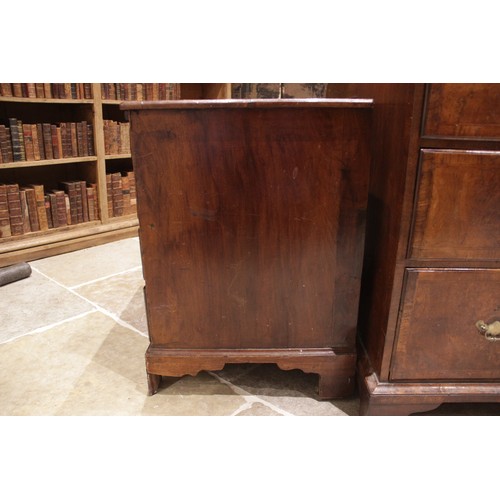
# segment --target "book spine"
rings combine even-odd
[[[92,188],[93,192],[93,196],[95,204],[94,205],[94,213],[95,219],[93,220],[99,220],[100,218],[99,200],[97,183],[90,183],[90,187]]]
[[[0,147],[2,158],[3,163],[9,163],[14,161],[13,158],[12,145],[11,140],[10,129],[4,125],[0,125]]]
[[[23,133],[23,137],[25,152],[25,157],[26,161],[34,161],[34,150],[32,132],[31,124],[23,124],[22,127]]]
[[[130,187],[128,173],[125,172],[121,174],[122,191],[123,201],[123,215],[131,215],[131,206]]]
[[[61,130],[61,135],[63,146],[63,154],[64,158],[72,157],[72,153],[71,132],[71,124],[64,122],[60,124]]]
[[[75,184],[76,197],[77,217],[77,222],[80,223],[84,222],[83,213],[83,205],[82,194],[81,185],[80,181],[77,181],[73,184]]]
[[[19,194],[21,206],[22,219],[23,223],[23,233],[25,234],[31,232],[32,230],[29,217],[28,205],[27,203],[26,192],[20,188],[19,190]]]
[[[86,194],[87,198],[88,208],[89,221],[91,221],[96,220],[95,211],[95,197],[94,188],[89,186],[87,187],[86,188]]]
[[[42,83],[35,83],[35,87],[36,95],[37,98],[45,98],[44,84]]]
[[[135,174],[132,170],[128,172],[129,183],[130,197],[131,209],[131,213],[136,213],[137,211],[137,204],[136,187]]]
[[[43,141],[44,145],[45,159],[49,160],[54,158],[53,152],[52,139],[52,133],[51,124],[47,123],[42,123],[42,133]]]
[[[40,157],[41,161],[42,160],[46,159],[45,154],[44,142],[43,135],[43,128],[42,123],[37,123],[35,127],[36,129],[36,133],[38,144],[38,149]]]
[[[50,229],[54,228],[52,217],[52,213],[51,209],[50,198],[48,194],[44,194],[44,204],[47,220],[49,230]]]
[[[66,213],[66,217],[67,225],[72,225],[73,223],[71,217],[71,206],[69,196],[67,193],[64,193],[65,207]]]
[[[44,90],[44,94],[45,98],[52,98],[52,94],[51,85],[50,83],[43,83]]]
[[[137,83],[136,86],[136,98],[138,101],[142,101],[144,98],[143,84],[141,83]]]
[[[77,157],[78,155],[78,150],[77,133],[76,122],[71,122],[70,125],[71,146],[71,156],[73,157]]]
[[[7,186],[4,184],[0,184],[0,238],[10,237],[13,234],[11,233],[10,220],[7,193]]]
[[[38,218],[40,231],[44,231],[49,229],[46,211],[45,207],[44,186],[37,184],[33,184],[29,186],[33,188],[35,195],[36,207]]]
[[[27,90],[27,97],[33,99],[37,98],[36,91],[36,87],[35,83],[28,83],[26,84]]]
[[[93,125],[91,124],[87,124],[87,139],[88,155],[90,156],[94,156],[95,154],[94,139],[93,129]]]
[[[76,189],[76,182],[65,181],[60,183],[61,187],[68,196],[69,200],[70,210],[70,216],[71,224],[73,225],[78,223],[78,199]]]
[[[58,135],[57,131],[58,127],[54,124],[50,124],[51,131],[51,135],[52,147],[53,157],[54,159],[58,159],[60,158],[59,154],[58,139]]]
[[[19,188],[19,184],[7,184],[7,199],[8,203],[10,224],[12,236],[15,236],[24,234],[24,226]]]
[[[83,148],[83,126],[82,122],[78,122],[77,124],[76,122],[77,140],[77,144],[78,156],[80,157],[85,156]]]
[[[92,99],[92,84],[90,83],[84,83],[84,98],[87,99]]]
[[[120,133],[119,124],[118,122],[113,122],[112,135],[113,133],[112,146],[112,150],[113,154],[119,154]]]
[[[87,190],[86,181],[79,181],[81,194],[82,204],[82,212],[83,222],[88,222],[89,220],[88,202],[87,197]]]
[[[111,174],[112,194],[113,202],[113,217],[123,216],[123,199],[122,184],[122,180],[120,172]]]
[[[59,222],[57,210],[57,203],[56,196],[55,194],[51,192],[52,193],[47,193],[47,194],[49,201],[50,211],[50,215],[52,222],[53,227],[55,228],[59,227]]]
[[[63,144],[62,141],[61,128],[59,125],[57,128],[56,126],[57,141],[57,145],[59,158],[63,158],[63,147],[62,149]]]
[[[21,83],[19,83],[15,82],[17,83],[12,83],[12,89],[13,97],[23,97],[22,87]]]
[[[28,210],[28,214],[30,225],[32,231],[39,231],[40,227],[38,219],[38,213],[35,192],[34,188],[24,187],[21,190],[25,193]]]
[[[56,202],[58,218],[59,226],[61,227],[67,225],[67,215],[66,208],[65,195],[64,191],[60,190],[55,190],[53,191],[56,196]]]
[[[4,97],[13,97],[12,88],[11,84],[9,83],[0,83],[0,95],[2,95]]]
[[[38,131],[37,124],[31,124],[31,131],[33,150],[33,157],[35,161],[37,161],[41,160],[41,156],[39,146]]]
[[[19,133],[18,120],[15,118],[9,118],[9,122],[11,137],[12,144],[13,158],[14,162],[18,161],[22,161],[24,152],[22,149]]]
[[[106,174],[106,183],[107,203],[108,217],[113,217],[113,198],[112,183],[111,174]]]
[[[22,161],[26,161],[25,146],[24,142],[23,123],[20,119],[17,120],[18,134],[20,144],[21,160]]]
[[[88,136],[87,125],[87,121],[82,121],[82,139],[83,143],[82,148],[83,152],[83,156],[89,156],[88,149]]]
[[[130,154],[130,142],[129,138],[130,132],[130,126],[128,122],[119,123],[119,133],[120,137],[119,142],[119,152],[122,154]]]

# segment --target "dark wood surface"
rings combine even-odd
[[[500,166],[500,152],[484,151],[422,150],[415,212],[415,223],[410,254],[412,258],[455,259],[500,259],[500,191],[492,188],[497,183]]]
[[[321,397],[347,392],[353,388],[355,340],[363,252],[369,164],[370,102],[301,100],[270,102],[225,101],[199,104],[185,101],[127,105],[131,115],[132,154],[137,183],[141,249],[146,290],[146,303],[151,344],[148,356],[148,372],[152,375],[179,375],[202,369],[215,369],[227,362],[245,362],[241,349],[274,350],[260,358],[262,362],[279,362],[280,358],[292,359],[294,366],[311,372],[310,362],[304,361],[307,349],[326,349],[317,360],[315,369],[331,388],[320,380]],[[339,370],[337,358],[344,356],[350,368]],[[288,349],[299,349],[292,358],[287,358]],[[154,389],[158,377],[151,377],[151,385]]]
[[[485,83],[481,84],[465,84],[453,83],[439,84],[435,83],[428,86],[428,93],[426,103],[423,135],[431,137],[438,136],[457,138],[500,139],[500,84]]]
[[[372,163],[369,200],[369,213],[360,316],[358,377],[361,397],[361,414],[382,415],[406,414],[429,410],[444,402],[500,402],[500,377],[499,342],[487,341],[474,324],[481,319],[488,323],[497,320],[499,315],[500,249],[500,165],[498,160],[500,145],[499,84],[346,84],[329,93],[331,97],[362,97],[374,99]]]
[[[362,348],[368,351],[370,362],[382,380],[388,380],[390,364],[389,353],[393,342],[398,310],[398,299],[401,293],[405,267],[397,265],[405,255],[407,232],[409,230],[414,186],[407,181],[406,166],[411,158],[417,161],[415,135],[420,127],[419,119],[424,92],[424,85],[402,84],[336,84],[328,86],[328,97],[374,98],[372,125],[372,158],[367,216],[366,244],[364,262],[359,321],[359,331],[362,338]]]
[[[478,330],[475,325],[480,320],[490,323],[500,319],[500,269],[408,269],[401,316],[401,323],[392,365],[391,380],[461,380],[494,379],[499,377],[500,357],[500,342],[487,340]]]

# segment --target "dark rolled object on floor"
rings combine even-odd
[[[22,263],[16,264],[2,268],[0,268],[0,286],[2,286],[22,279],[26,278],[30,276],[32,271],[30,265],[24,262]]]

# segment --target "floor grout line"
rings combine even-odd
[[[147,338],[148,334],[141,331],[136,328],[132,325],[123,320],[116,314],[106,309],[94,302],[88,299],[80,294],[74,290],[64,285],[53,278],[47,275],[35,267],[32,266],[32,269],[46,278],[88,303],[98,311],[109,317],[122,326],[127,328],[142,336]]]
[[[0,342],[2,345],[29,335],[33,335],[35,334],[42,333],[50,329],[72,321],[79,319],[97,311],[96,309],[92,309],[82,313],[59,321],[54,323],[37,328],[28,332],[23,333],[17,336],[11,338],[3,342]]]
[[[263,404],[271,409],[276,412],[281,414],[285,416],[294,416],[294,415],[265,400],[246,391],[240,387],[224,379],[215,373],[210,371],[208,373],[218,380],[219,382],[223,383],[231,388],[235,392],[246,399],[246,403],[242,405],[243,408],[246,404],[250,404],[249,408],[256,402]],[[234,412],[229,416],[235,416],[239,411],[239,409]]]
[[[74,290],[83,286],[84,286],[108,279],[114,277],[119,276],[124,274],[142,269],[142,265],[140,265],[135,267],[106,276],[92,280],[82,283],[67,288],[71,290]]]

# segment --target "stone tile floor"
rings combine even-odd
[[[317,376],[296,370],[282,371],[274,365],[228,365],[219,372],[203,372],[195,377],[164,378],[156,395],[148,398],[144,362],[144,354],[148,344],[146,319],[143,297],[143,282],[138,238],[131,238],[31,262],[32,274],[29,278],[0,287],[0,315],[2,327],[0,331],[0,416],[43,415],[92,416],[153,415],[174,416],[357,416],[359,402],[357,396],[342,400],[320,401],[316,398]],[[495,415],[500,405],[458,405],[443,405],[427,415]]]

